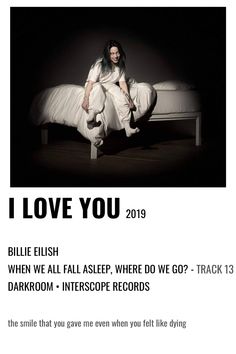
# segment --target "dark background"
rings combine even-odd
[[[201,95],[203,118],[203,125],[202,129],[204,152],[203,156],[204,162],[200,167],[206,178],[194,183],[190,182],[185,186],[225,186],[225,134],[226,114],[225,110],[226,90],[225,84],[226,40],[226,8],[187,8],[183,7],[173,8],[82,8],[11,8],[11,186],[40,186],[39,180],[33,180],[30,176],[30,168],[35,166],[31,158],[31,152],[39,146],[39,131],[31,126],[28,116],[30,105],[35,94],[45,88],[57,85],[70,83],[84,85],[90,66],[101,53],[105,42],[109,39],[115,39],[121,42],[127,56],[127,74],[140,82],[144,81],[153,84],[161,81],[178,79],[195,84]],[[207,164],[214,159],[214,171],[207,170]],[[190,128],[185,124],[186,135]],[[66,187],[71,185],[65,182]]]

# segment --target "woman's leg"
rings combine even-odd
[[[96,115],[101,112],[104,108],[105,103],[105,99],[106,99],[104,91],[100,83],[96,82],[98,83],[94,83],[93,87],[90,93],[89,102],[89,108],[87,120],[87,124],[89,129],[91,129],[101,124],[99,123],[101,122],[96,122]]]
[[[119,118],[121,122],[124,126],[127,138],[134,134],[140,131],[138,128],[134,128],[134,129],[130,127],[131,115],[131,113],[128,100],[125,95],[119,87],[115,84],[114,84],[108,83],[110,84],[103,84],[105,88],[111,95],[115,104]]]

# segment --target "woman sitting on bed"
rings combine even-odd
[[[82,108],[88,113],[87,122],[88,129],[92,129],[100,124],[100,122],[96,122],[96,116],[99,112],[98,108],[100,102],[104,100],[104,92],[109,92],[116,107],[119,119],[125,128],[126,136],[129,137],[134,134],[139,132],[139,128],[131,128],[130,124],[131,118],[131,111],[135,110],[135,106],[130,96],[125,76],[125,60],[126,56],[119,42],[110,39],[105,46],[103,53],[103,57],[96,60],[96,61],[92,66],[89,72],[85,87],[85,95],[82,104]],[[102,139],[98,144],[98,146],[102,145],[103,141]]]

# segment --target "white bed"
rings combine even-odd
[[[190,120],[195,120],[195,146],[201,146],[201,102],[199,92],[191,85],[184,82],[178,81],[165,81],[153,85],[156,91],[157,95],[157,99],[156,104],[149,119],[150,122],[163,121]]]
[[[101,121],[101,125],[90,130],[87,127],[87,113],[82,109],[81,105],[84,94],[84,87],[77,85],[61,85],[44,90],[35,97],[31,107],[31,119],[35,125],[41,126],[41,136],[43,145],[48,143],[48,123],[56,123],[74,127],[86,138],[91,141],[91,159],[97,159],[97,148],[93,145],[97,140],[105,137],[113,130],[119,130],[124,128],[117,115],[115,106],[110,95],[106,93],[106,99],[97,117],[97,121]],[[196,145],[201,145],[201,112],[199,95],[197,91],[185,83],[177,81],[167,81],[156,84],[152,86],[146,83],[137,83],[133,80],[129,90],[137,109],[132,113],[136,122],[150,110],[150,106],[154,107],[150,115],[149,122],[194,119],[196,122]]]

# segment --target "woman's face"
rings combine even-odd
[[[116,47],[111,47],[110,52],[110,59],[113,64],[117,64],[118,63],[120,58],[120,54],[118,48]]]

